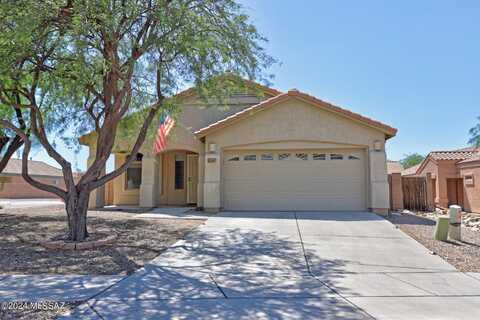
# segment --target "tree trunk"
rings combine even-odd
[[[69,231],[68,236],[69,240],[77,242],[84,241],[88,237],[87,226],[87,214],[89,197],[89,193],[85,192],[81,192],[81,193],[73,195],[69,195],[66,202],[66,208],[68,219],[68,227]]]

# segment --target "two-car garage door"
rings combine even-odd
[[[365,152],[360,149],[333,149],[331,150],[294,150],[262,151],[256,150],[228,151],[224,153],[223,175],[223,207],[228,210],[366,210],[366,175]]]

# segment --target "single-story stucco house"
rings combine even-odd
[[[480,148],[473,147],[463,148],[464,149],[445,151],[431,151],[421,164],[402,172],[402,176],[421,176],[426,177],[428,183],[431,187],[426,189],[432,190],[431,198],[434,199],[434,205],[441,207],[447,207],[453,204],[459,204],[465,211],[472,212],[480,212]]]
[[[56,195],[33,187],[22,178],[22,159],[11,158],[2,173],[0,173],[0,198],[10,199],[45,198],[56,198]],[[30,175],[40,182],[64,188],[64,183],[62,170],[49,165],[41,161],[29,160],[28,163]]]
[[[323,101],[294,89],[284,93],[249,81],[244,81],[250,90],[230,96],[226,107],[206,104],[190,89],[180,94],[182,101],[181,113],[168,137],[167,147],[159,154],[152,154],[153,141],[147,141],[126,173],[115,179],[113,183],[113,204],[152,207],[163,205],[194,205],[207,211],[232,210],[367,210],[385,214],[389,209],[389,197],[385,142],[396,135],[397,130],[387,125]],[[133,142],[118,139],[114,149],[115,167],[121,166]],[[88,134],[80,139],[81,143],[89,147],[92,162],[96,149],[94,135]],[[103,206],[104,191],[100,188],[90,199],[90,207]]]

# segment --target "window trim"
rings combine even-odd
[[[464,182],[465,186],[470,187],[476,186],[475,185],[475,178],[473,173],[468,173],[464,175]]]
[[[248,154],[244,155],[242,159],[244,160],[242,161],[248,162],[253,161],[257,161],[257,155],[255,154]]]
[[[292,153],[290,152],[281,152],[283,153],[278,153],[278,157],[277,157],[279,161],[288,161],[292,159]],[[287,156],[285,158],[281,158],[282,154],[283,155]]]
[[[344,160],[345,158],[343,154],[333,153],[331,153],[329,157],[330,160],[338,161],[339,160]]]
[[[235,155],[230,157],[227,159],[227,162],[238,162],[242,159],[241,158],[239,155]]]
[[[130,166],[125,170],[124,177],[123,190],[126,191],[135,191],[140,189],[142,181],[142,162],[140,161],[135,161],[130,164]],[[140,183],[138,187],[129,188],[128,185],[128,169],[140,169]]]
[[[304,152],[296,152],[294,155],[294,159],[298,161],[308,161],[309,157],[308,158],[308,153]],[[305,158],[299,157],[301,156],[305,156]]]
[[[261,154],[260,159],[262,161],[273,161],[275,158],[273,153],[263,153],[265,154]]]
[[[312,160],[317,161],[323,161],[327,160],[327,154],[325,153],[313,153],[312,156]]]

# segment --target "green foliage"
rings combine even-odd
[[[29,122],[29,110],[25,107],[31,105],[32,100],[36,99],[44,115],[45,125],[48,130],[50,107],[48,103],[49,87],[53,84],[48,72],[44,72],[50,67],[55,67],[52,63],[53,54],[43,62],[44,70],[37,69],[40,59],[49,55],[49,51],[59,40],[59,34],[50,29],[44,27],[50,22],[57,18],[58,11],[64,1],[53,0],[40,2],[28,0],[20,0],[16,1],[0,0],[0,115],[2,119],[8,120],[18,127],[22,127],[19,121]],[[2,134],[13,134],[2,129]],[[15,113],[14,107],[18,110]]]
[[[480,117],[477,117],[478,123],[478,124],[469,130],[470,139],[469,140],[469,144],[474,145],[472,146],[480,147]]]
[[[233,91],[238,91],[242,83],[234,76],[227,79],[222,75],[231,74],[268,83],[270,76],[263,73],[274,61],[264,50],[261,44],[266,41],[257,31],[243,12],[242,6],[232,0],[154,0],[150,1],[122,0],[43,1],[29,0],[0,0],[0,84],[6,89],[28,86],[32,81],[35,67],[42,66],[35,95],[39,103],[45,122],[68,144],[75,144],[79,136],[96,129],[96,125],[102,125],[106,114],[116,102],[115,94],[127,87],[130,92],[128,105],[122,117],[121,126],[128,135],[135,133],[145,120],[146,110],[162,96],[171,98],[161,107],[169,110],[173,116],[178,114],[179,101],[172,97],[187,86],[194,84],[200,96],[221,99]],[[0,104],[0,112],[10,113],[11,106]],[[108,96],[108,101],[96,100],[95,93]],[[114,87],[105,92],[107,83],[114,83]],[[107,79],[113,75],[120,77],[119,81]],[[86,105],[93,105],[90,113],[86,111]],[[43,62],[36,59],[49,54]],[[121,103],[126,104],[127,97],[123,97]],[[29,103],[21,96],[23,105]],[[98,118],[97,124],[92,115]]]
[[[405,157],[404,158],[400,160],[400,162],[405,169],[412,167],[419,164],[423,161],[425,157],[417,153],[412,153],[405,155]]]

